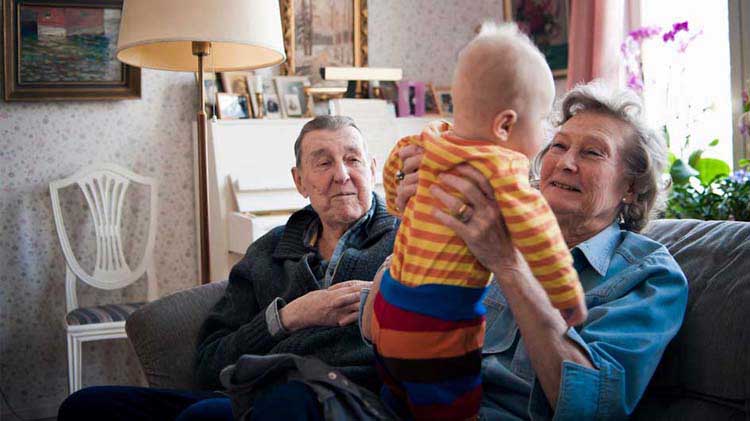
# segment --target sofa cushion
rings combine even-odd
[[[686,313],[683,326],[668,347],[647,391],[645,400],[672,397],[676,399],[687,398],[722,405],[727,408],[747,410],[750,389],[750,223],[726,221],[660,220],[652,222],[644,234],[666,245],[685,273],[689,284],[689,293]]]
[[[181,291],[161,298],[145,305],[136,311],[127,319],[125,328],[129,339],[135,350],[148,381],[151,387],[182,389],[197,389],[192,376],[197,337],[200,327],[213,305],[223,296],[227,281],[208,284]]]

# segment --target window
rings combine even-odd
[[[644,84],[643,94],[648,120],[656,127],[661,127],[666,123],[670,136],[670,150],[678,157],[687,158],[691,150],[707,148],[706,155],[721,159],[729,163],[733,162],[733,133],[732,100],[730,66],[728,3],[724,1],[682,0],[678,1],[654,1],[642,2],[642,26],[658,26],[667,31],[676,22],[688,22],[689,30],[674,40],[664,41],[661,35],[644,42],[642,49]],[[719,138],[719,143],[714,147],[706,148],[712,140]],[[681,42],[690,42],[682,53],[679,48]],[[684,141],[689,135],[689,145]]]

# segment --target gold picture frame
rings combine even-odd
[[[281,0],[280,5],[282,20],[282,26],[285,50],[287,55],[287,61],[282,64],[281,71],[282,75],[298,75],[297,68],[296,47],[295,42],[299,30],[305,29],[297,27],[295,16],[295,3],[302,2],[309,7],[315,7],[316,0]],[[352,30],[353,54],[351,63],[346,63],[346,66],[355,67],[366,66],[368,61],[368,17],[367,0],[334,0],[338,2],[351,1],[352,21]],[[316,72],[304,73],[315,82],[320,77]],[[325,10],[336,10],[336,8],[329,7]],[[317,0],[321,2],[326,0]]]
[[[118,62],[114,57],[116,38],[114,28],[118,27],[122,6],[122,0],[63,0],[55,1],[29,0],[2,0],[4,45],[4,101],[39,101],[139,99],[141,95],[141,69]],[[69,15],[77,19],[73,25],[67,19]],[[48,61],[53,61],[57,67],[49,66]]]
[[[528,34],[544,55],[550,67],[555,78],[567,78],[568,46],[569,23],[570,11],[570,0],[552,0],[553,12],[548,11],[550,5],[543,7],[545,3],[532,0],[503,0],[503,15],[506,22],[515,21],[521,30]],[[537,28],[530,28],[530,22],[544,22],[544,25]],[[537,13],[546,13],[544,17],[534,16],[521,16],[522,13],[532,14]]]

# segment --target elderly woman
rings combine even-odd
[[[466,204],[474,211],[465,222],[437,209],[433,213],[462,237],[475,255],[497,278],[485,299],[487,323],[482,368],[484,395],[481,414],[486,419],[533,419],[558,418],[611,419],[624,418],[633,412],[659,362],[662,353],[681,325],[687,301],[687,284],[684,274],[665,247],[639,234],[662,202],[661,176],[666,162],[666,147],[642,120],[640,100],[628,91],[613,92],[596,83],[576,87],[563,98],[557,132],[536,160],[540,170],[540,189],[554,211],[585,290],[589,316],[579,328],[568,328],[560,313],[554,309],[518,251],[514,249],[505,230],[489,182],[469,166],[459,170],[464,178],[443,173],[444,182],[463,194],[462,200],[435,187],[432,194],[454,211]],[[421,157],[418,149],[403,151],[405,177],[399,188],[399,207],[415,192],[416,171]],[[367,337],[372,308],[368,299],[363,315],[362,330]]]

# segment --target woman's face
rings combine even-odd
[[[625,178],[624,172],[623,151],[627,140],[631,134],[631,128],[625,123],[609,115],[593,112],[584,112],[574,116],[562,125],[552,141],[549,149],[542,159],[540,190],[552,208],[558,219],[570,219],[597,229],[602,229],[613,222],[618,214],[624,198],[626,203],[632,203],[633,195],[630,189],[631,181]]]

